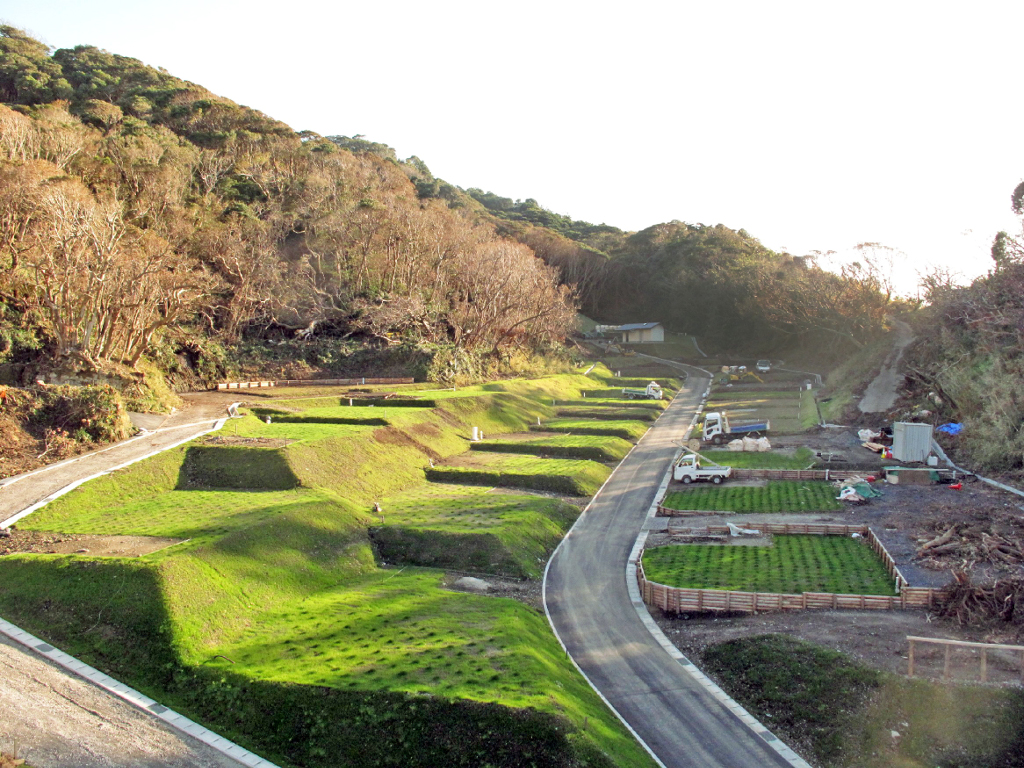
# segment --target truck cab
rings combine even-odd
[[[703,426],[702,435],[703,441],[708,442],[720,443],[725,435],[729,434],[730,429],[727,417],[724,413],[715,412],[711,412],[706,414]]]

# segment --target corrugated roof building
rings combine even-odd
[[[664,328],[661,323],[655,322],[648,322],[646,323],[637,323],[621,325],[615,328],[615,332],[621,335],[621,343],[630,344],[664,342]]]

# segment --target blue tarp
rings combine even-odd
[[[963,428],[963,425],[959,423],[948,423],[937,427],[937,431],[952,435],[956,435],[960,434]]]

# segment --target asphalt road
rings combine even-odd
[[[571,656],[597,688],[668,768],[698,767],[759,768],[790,765],[692,678],[655,640],[637,614],[628,594],[625,574],[628,557],[671,460],[678,448],[676,444],[688,425],[710,380],[697,369],[689,368],[688,384],[612,476],[553,557],[545,577],[545,601],[553,624]]]

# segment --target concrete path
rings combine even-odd
[[[184,396],[188,406],[165,420],[159,429],[77,457],[0,481],[0,524],[70,485],[82,479],[114,468],[165,448],[173,443],[189,439],[213,427],[216,421],[227,416],[226,408],[230,403],[238,401],[238,393],[202,392]]]
[[[11,753],[15,748],[36,768],[193,768],[228,768],[244,765],[210,746],[53,663],[23,646],[0,635],[0,749]],[[202,392],[184,396],[189,406],[162,421],[160,429],[69,460],[0,481],[0,522],[40,503],[74,483],[148,455],[212,429],[217,421],[227,416],[227,405],[238,400],[238,394]]]
[[[185,736],[159,719],[136,708],[83,679],[71,674],[18,644],[0,636],[0,749],[11,753],[15,751],[36,768],[236,768],[241,764],[197,740]]]
[[[688,384],[612,476],[553,556],[545,577],[545,604],[554,627],[569,653],[590,681],[665,766],[680,768],[721,766],[731,768],[760,768],[791,765],[768,742],[778,740],[770,734],[758,736],[659,643],[645,625],[630,598],[625,574],[629,555],[678,445],[710,381],[704,372],[688,366]]]
[[[910,326],[902,321],[894,320],[894,348],[883,364],[879,373],[868,387],[858,406],[861,413],[882,413],[892,408],[896,401],[899,388],[904,378],[898,369],[906,348],[915,338]]]

